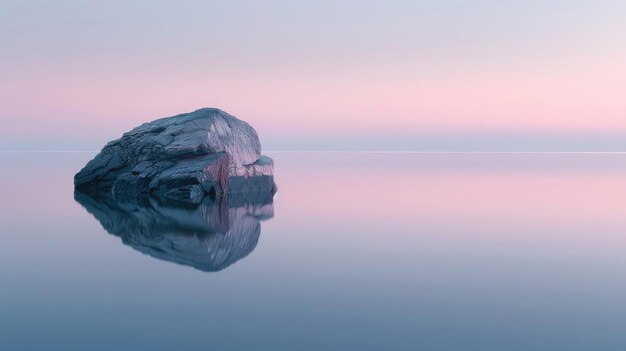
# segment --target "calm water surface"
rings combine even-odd
[[[157,204],[131,207],[75,197],[71,177],[94,155],[90,153],[0,153],[0,350],[569,350],[625,350],[626,342],[626,155],[588,154],[420,154],[274,153],[278,191],[273,204],[194,209],[161,207]]]

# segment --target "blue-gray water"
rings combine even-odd
[[[219,225],[188,210],[168,209],[114,213],[109,207],[75,201],[71,177],[94,155],[90,153],[0,153],[0,350],[417,350],[625,350],[626,342],[626,154],[403,154],[369,153],[275,153],[277,193],[272,208],[262,208],[261,221],[233,216]],[[234,247],[232,256],[212,255]],[[224,212],[203,211],[226,219]],[[173,224],[168,218],[190,218]]]

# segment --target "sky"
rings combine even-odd
[[[626,151],[626,2],[615,0],[582,1],[578,0],[508,1],[504,0],[276,1],[70,1],[0,1],[0,150],[97,150],[126,131],[146,121],[206,107],[218,107],[246,121],[257,129],[266,150],[538,151]]]

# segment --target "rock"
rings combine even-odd
[[[261,154],[261,146],[256,131],[248,124],[223,111],[213,108],[203,108],[193,112],[160,119],[141,125],[126,133],[119,139],[108,143],[97,156],[74,176],[75,187],[83,192],[110,192],[115,199],[127,199],[139,196],[150,196],[173,199],[184,202],[199,203],[207,196],[213,199],[233,194],[250,193],[274,193],[276,188],[273,178],[273,160]]]
[[[123,243],[142,253],[158,259],[192,267],[207,272],[220,271],[251,253],[256,247],[261,231],[260,221],[272,218],[274,213],[271,194],[266,193],[264,197],[249,198],[238,194],[230,196],[228,200],[213,202],[208,196],[200,204],[181,204],[177,202],[162,202],[152,197],[138,198],[128,201],[116,201],[109,192],[84,193],[76,190],[74,195],[77,202],[96,218],[108,233],[120,237]]]

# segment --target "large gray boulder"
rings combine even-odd
[[[77,189],[84,192],[108,192],[117,200],[141,196],[151,196],[178,200],[184,202],[199,203],[207,196],[213,199],[235,194],[272,193],[276,190],[273,178],[273,162],[269,157],[261,155],[261,146],[256,132],[250,125],[223,111],[213,108],[203,108],[193,112],[160,119],[141,125],[126,133],[119,139],[108,143],[97,156],[75,175],[74,182]]]

